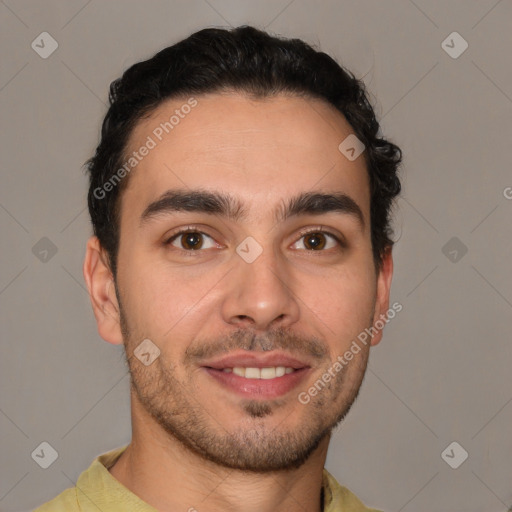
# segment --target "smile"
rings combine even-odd
[[[250,367],[240,367],[226,368],[222,369],[223,372],[228,373],[232,373],[240,377],[243,377],[247,379],[273,379],[277,377],[281,377],[287,374],[294,372],[294,368],[281,366],[275,367],[266,367],[262,368]]]

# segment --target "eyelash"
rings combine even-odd
[[[299,240],[309,234],[318,233],[327,235],[333,238],[338,244],[341,249],[346,248],[346,244],[340,237],[329,231],[324,230],[322,225],[316,227],[307,229],[299,232]],[[215,239],[210,235],[193,226],[189,226],[182,229],[175,233],[163,243],[166,247],[181,235],[189,233],[196,233],[205,235],[213,240]],[[197,250],[188,250],[175,248],[177,250],[186,253],[189,255],[196,255],[193,253],[198,253],[202,252],[201,249]],[[324,250],[316,251],[310,250],[307,252],[327,252]]]

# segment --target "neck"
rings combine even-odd
[[[201,457],[184,446],[176,439],[167,433],[152,419],[139,410],[135,412],[132,402],[132,420],[133,430],[132,441],[115,464],[108,470],[116,479],[145,502],[161,512],[170,512],[175,510],[221,512],[241,511],[248,512],[321,511],[321,494],[323,469],[326,457],[329,437],[324,438],[308,460],[298,468],[267,473],[256,473],[226,468]]]

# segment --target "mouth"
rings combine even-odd
[[[265,399],[281,397],[290,392],[303,381],[311,369],[310,365],[305,361],[301,361],[285,354],[275,353],[255,354],[239,353],[226,356],[218,360],[209,362],[202,367],[209,377],[226,389],[245,398],[258,399]]]
[[[248,379],[265,379],[263,380],[273,379],[277,377],[281,377],[287,374],[294,372],[295,368],[280,366],[276,367],[266,367],[262,368],[252,367],[243,367],[223,368],[222,371],[226,373],[233,373],[238,376]]]

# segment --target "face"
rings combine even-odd
[[[198,95],[194,108],[182,108],[188,99],[168,101],[134,128],[127,153],[131,153],[152,140],[155,144],[134,168],[122,197],[116,297],[107,286],[112,284],[100,257],[94,258],[94,241],[90,241],[85,268],[101,336],[113,343],[124,342],[132,380],[132,397],[137,417],[144,417],[194,452],[223,466],[256,471],[267,471],[296,467],[305,461],[347,412],[356,397],[365,372],[369,349],[367,345],[306,401],[299,399],[324,375],[364,329],[370,327],[387,309],[392,268],[390,255],[386,256],[382,270],[376,274],[371,247],[368,176],[363,155],[350,162],[337,148],[353,130],[340,113],[320,100],[281,96],[255,101],[240,94]],[[147,367],[133,353],[145,338],[159,349],[160,355]],[[161,127],[178,109],[183,115],[167,134]]]

